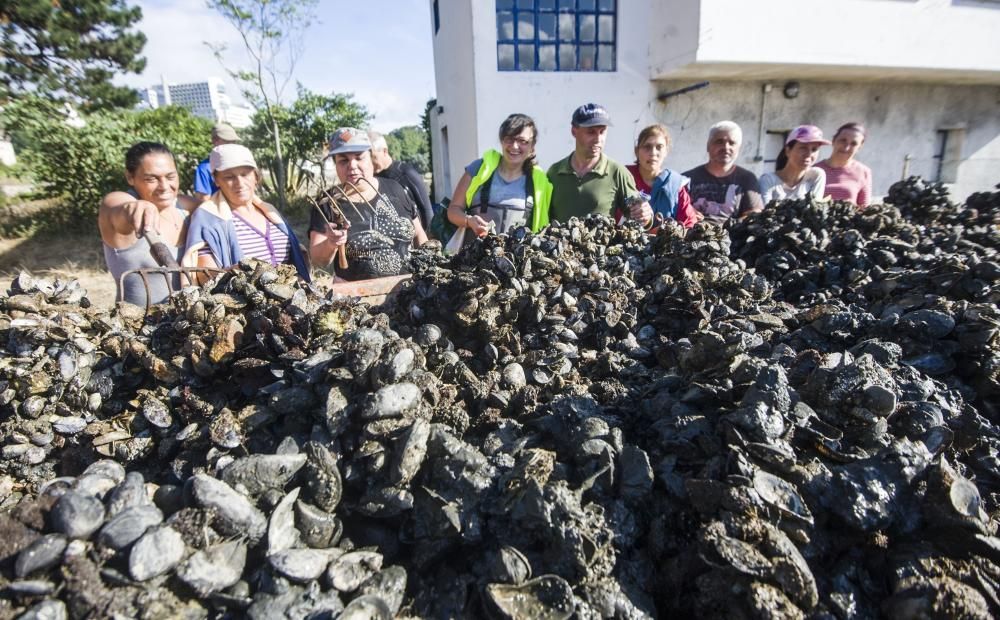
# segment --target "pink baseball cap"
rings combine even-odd
[[[821,129],[812,125],[803,125],[797,127],[790,132],[786,140],[786,144],[790,143],[793,141],[808,143],[818,143],[826,145],[831,145],[830,141],[824,139]]]

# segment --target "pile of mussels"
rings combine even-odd
[[[247,262],[203,287],[186,289],[149,313],[123,303],[110,312],[94,310],[77,283],[18,275],[0,304],[0,618],[391,618],[395,617],[600,618],[675,615],[746,618],[991,617],[1000,613],[1000,256],[1000,192],[976,194],[956,206],[939,187],[911,178],[892,187],[886,203],[862,210],[837,202],[787,201],[724,228],[665,226],[654,238],[601,217],[480,240],[452,259],[416,250],[413,276],[389,305],[376,309],[309,288],[288,269]]]

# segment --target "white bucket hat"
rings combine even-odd
[[[224,144],[215,147],[211,150],[209,160],[210,169],[213,173],[243,166],[249,166],[255,169],[259,169],[252,154],[248,148],[239,144]]]

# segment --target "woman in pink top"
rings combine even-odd
[[[851,122],[840,127],[833,138],[833,151],[829,158],[816,165],[826,172],[826,195],[833,199],[853,202],[863,209],[869,202],[872,194],[872,176],[870,168],[853,159],[866,139],[866,129],[859,123]]]

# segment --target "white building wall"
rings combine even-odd
[[[744,0],[656,0],[652,54],[653,62],[652,77],[712,76],[717,77],[769,77],[769,71],[799,70],[799,78],[837,78],[856,77],[961,81],[969,83],[998,83],[1000,72],[1000,3],[986,0],[774,0],[748,2]],[[690,66],[694,59],[702,66]]]
[[[909,172],[933,180],[937,173],[937,130],[965,128],[964,137],[953,133],[951,140],[961,142],[960,155],[952,191],[956,198],[964,199],[970,192],[988,189],[1000,179],[1000,118],[997,114],[997,99],[1000,89],[992,86],[971,86],[837,82],[801,82],[798,97],[789,100],[782,93],[782,83],[776,83],[766,98],[762,125],[760,114],[763,82],[734,82],[714,81],[709,87],[669,99],[656,107],[656,121],[666,124],[672,133],[674,146],[667,160],[667,166],[683,171],[704,162],[707,133],[713,123],[727,118],[740,124],[744,132],[744,141],[738,164],[759,174],[773,170],[773,165],[757,159],[759,153],[765,159],[773,159],[777,153],[777,141],[764,139],[764,151],[759,150],[761,129],[779,131],[807,123],[819,125],[829,138],[841,124],[855,120],[866,125],[870,135],[857,158],[873,169],[875,194],[884,195],[890,185],[901,178],[906,156],[910,154]],[[658,82],[663,91],[680,87],[688,82]],[[831,152],[828,146],[819,153],[824,159]]]
[[[7,166],[14,166],[17,162],[16,155],[12,143],[4,137],[0,139],[0,164]]]
[[[220,109],[217,120],[227,123],[237,129],[245,128],[251,125],[254,112],[252,108],[241,106],[230,105]]]
[[[252,124],[253,109],[246,106],[234,105],[226,93],[222,79],[215,77],[209,77],[203,82],[179,84],[167,84],[165,80],[160,84],[140,90],[141,104],[152,108],[168,105],[177,105],[188,108],[194,114],[214,122],[227,122],[237,129],[248,127]]]
[[[683,171],[704,162],[707,127],[720,120],[731,119],[744,126],[744,144],[740,164],[759,173],[766,170],[762,158],[773,158],[774,152],[758,152],[760,130],[787,130],[805,122],[819,125],[829,134],[846,121],[860,121],[869,127],[870,138],[858,158],[873,168],[876,194],[882,194],[902,175],[904,158],[910,154],[909,172],[934,179],[937,172],[938,129],[953,130],[950,157],[962,159],[950,168],[956,198],[993,187],[1000,176],[1000,46],[1000,2],[955,0],[619,0],[616,72],[502,72],[497,70],[495,5],[494,1],[438,0],[442,25],[434,40],[438,104],[444,110],[432,120],[448,132],[448,156],[441,155],[441,131],[434,129],[435,199],[450,195],[466,164],[497,143],[497,129],[507,114],[523,111],[539,123],[538,161],[545,167],[571,152],[570,117],[575,107],[590,100],[607,106],[615,124],[609,131],[606,153],[622,163],[633,161],[633,142],[641,127],[663,121],[674,135],[674,148],[667,165]],[[708,87],[659,101],[657,95],[706,80]],[[785,82],[800,81],[800,95],[790,100],[781,93]],[[761,117],[762,87],[766,82],[773,84]],[[805,37],[793,34],[805,24],[821,34]]]
[[[432,35],[435,61],[435,74],[438,109],[432,112],[432,136],[436,201],[446,196],[450,197],[454,185],[460,179],[462,166],[476,156],[477,110],[476,67],[480,70],[489,60],[477,56],[473,43],[473,10],[482,10],[493,2],[470,2],[466,0],[439,0],[440,29]],[[430,31],[434,33],[433,14],[434,0],[429,0],[431,15]],[[492,56],[495,68],[495,44]]]
[[[651,5],[645,2],[623,2],[618,13],[617,71],[613,72],[533,72],[499,71],[497,67],[495,3],[491,1],[440,0],[441,27],[434,40],[436,78],[438,104],[445,109],[436,122],[448,129],[449,165],[445,183],[437,167],[444,158],[439,145],[440,131],[434,134],[435,184],[436,200],[450,195],[467,164],[479,157],[484,150],[498,147],[498,128],[509,113],[520,112],[533,117],[539,129],[537,152],[540,164],[546,167],[569,154],[575,145],[569,129],[571,116],[575,107],[591,101],[602,104],[609,110],[615,126],[610,130],[607,145],[608,152],[630,151],[636,125],[652,118],[655,92],[649,77],[649,45],[646,37],[626,34],[647,31]]]
[[[532,117],[538,126],[537,157],[544,168],[570,154],[575,145],[571,132],[571,117],[575,108],[587,102],[599,103],[607,108],[614,124],[609,130],[606,146],[607,151],[614,159],[631,150],[636,126],[653,118],[655,98],[654,84],[649,80],[649,46],[647,38],[628,34],[647,31],[650,15],[649,2],[621,2],[618,14],[617,70],[613,72],[532,72],[498,71],[496,67],[496,12],[492,2],[477,3],[483,13],[477,22],[474,43],[477,55],[485,60],[478,65],[479,79],[477,97],[479,125],[473,159],[486,149],[498,147],[498,128],[509,113],[520,112]],[[471,158],[459,164],[465,166]]]

